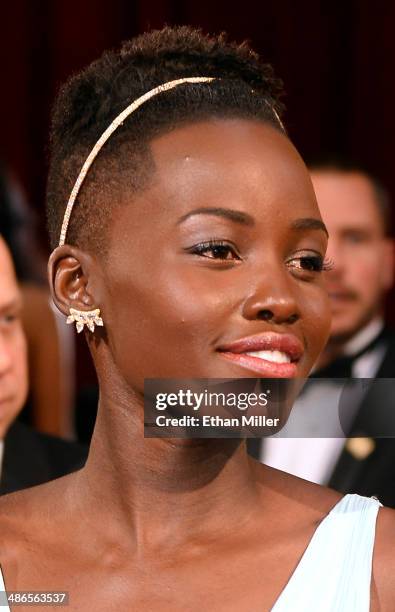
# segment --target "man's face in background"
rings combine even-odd
[[[369,179],[359,172],[346,172],[327,169],[314,171],[311,175],[319,207],[324,221],[329,231],[329,239],[327,256],[333,263],[333,268],[325,274],[331,302],[332,315],[331,341],[344,343],[382,311],[384,295],[393,283],[393,248],[392,241],[385,237],[385,228],[375,191]]]
[[[3,438],[8,428],[21,409],[26,399],[28,384],[26,344],[21,322],[22,301],[10,255],[3,239],[0,236],[0,438]]]

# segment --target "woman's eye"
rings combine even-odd
[[[237,252],[234,246],[224,242],[216,241],[210,241],[198,244],[187,250],[191,253],[194,254],[211,259],[226,261],[231,261],[240,260],[240,257]]]
[[[330,260],[326,259],[319,255],[307,255],[305,256],[296,257],[288,261],[291,268],[294,268],[311,272],[318,272],[327,271],[333,268],[333,264]]]
[[[0,318],[0,325],[5,328],[10,328],[16,322],[18,318],[16,315],[10,314],[6,314],[1,317]]]

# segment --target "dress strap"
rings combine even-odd
[[[10,610],[9,606],[7,602],[5,585],[2,570],[0,565],[0,611],[3,612],[10,612]]]
[[[369,612],[370,604],[370,590],[372,570],[372,561],[377,514],[381,504],[377,499],[364,497],[350,493],[342,498],[319,525],[297,567],[273,608],[271,612],[314,612],[318,609],[322,612]]]

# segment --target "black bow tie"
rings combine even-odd
[[[382,342],[385,336],[385,330],[383,329],[371,342],[362,349],[353,355],[340,357],[332,362],[328,365],[316,371],[310,375],[310,378],[350,378],[352,375],[352,370],[353,364],[359,357],[372,350],[381,342]]]

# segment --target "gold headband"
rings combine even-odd
[[[74,204],[82,184],[91,166],[102,147],[118,127],[123,123],[126,118],[148,100],[158,94],[172,89],[181,84],[188,83],[201,83],[210,82],[217,79],[214,77],[186,77],[164,83],[152,89],[135,100],[123,111],[115,118],[96,143],[84,163],[71,192],[65,211],[60,234],[59,246],[65,245],[67,231]],[[281,127],[284,131],[284,127],[275,108],[271,107],[273,112]]]

